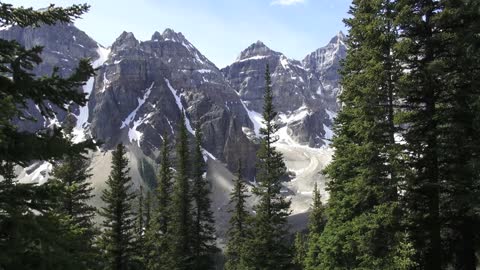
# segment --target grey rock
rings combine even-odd
[[[40,27],[30,27],[22,28],[14,25],[6,30],[0,30],[0,39],[10,40],[14,40],[25,47],[29,49],[35,46],[42,46],[43,50],[41,56],[43,61],[32,71],[39,76],[48,75],[52,74],[54,67],[58,67],[58,71],[59,75],[64,77],[70,75],[76,68],[80,59],[87,58],[94,60],[99,57],[96,51],[98,44],[86,34],[71,24],[60,24],[53,26],[44,25]],[[17,124],[21,130],[32,132],[45,128],[56,120],[50,119],[44,119],[32,102],[29,102],[26,113],[38,120],[36,121],[18,121]],[[66,109],[54,107],[57,121],[62,123],[66,120],[67,114]],[[78,113],[78,106],[73,106],[68,109],[74,113]]]

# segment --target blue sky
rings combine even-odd
[[[178,32],[182,32],[191,43],[220,68],[232,63],[241,51],[259,39],[272,49],[282,52],[290,58],[301,59],[307,54],[324,45],[340,30],[345,31],[345,27],[342,20],[347,14],[351,0],[132,0],[81,0],[77,1],[67,0],[9,0],[15,6],[31,6],[37,8],[44,7],[51,3],[61,6],[85,2],[91,5],[91,11],[75,23],[78,27],[104,46],[109,46],[124,30],[134,33],[138,40],[148,40],[155,30],[161,32],[166,28],[171,28]]]

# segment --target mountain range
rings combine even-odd
[[[279,126],[277,147],[284,155],[286,164],[291,174],[291,180],[285,183],[285,194],[292,198],[293,214],[300,214],[308,210],[314,181],[324,188],[325,180],[319,172],[332,156],[328,144],[332,136],[333,120],[340,105],[336,99],[341,90],[338,71],[341,61],[346,55],[345,35],[340,32],[325,46],[313,52],[300,61],[289,58],[280,52],[276,52],[259,40],[240,53],[236,61],[220,69],[208,59],[181,33],[168,29],[162,33],[154,32],[150,40],[140,41],[131,32],[123,32],[110,46],[104,47],[70,23],[36,28],[22,28],[14,26],[0,31],[0,38],[17,41],[28,48],[37,45],[45,47],[42,54],[43,62],[33,71],[38,75],[51,74],[54,67],[58,67],[59,74],[64,76],[72,72],[81,58],[90,58],[97,72],[81,89],[90,99],[86,107],[68,106],[67,110],[56,109],[57,115],[52,119],[43,119],[35,106],[30,106],[28,113],[37,118],[36,122],[19,121],[18,125],[23,129],[33,132],[39,129],[70,122],[74,125],[75,142],[91,138],[103,143],[99,150],[92,153],[92,181],[100,191],[109,172],[109,162],[111,149],[120,142],[125,144],[129,150],[132,177],[138,185],[153,186],[160,148],[165,137],[175,142],[175,134],[180,117],[185,114],[188,131],[193,135],[195,129],[200,128],[203,134],[202,146],[209,165],[207,176],[211,182],[213,202],[220,235],[226,219],[226,207],[233,177],[230,171],[236,171],[239,159],[245,165],[244,174],[251,183],[255,182],[255,153],[258,146],[258,137],[262,122],[262,111],[265,68],[268,64],[271,73],[275,107],[278,112]],[[41,183],[47,180],[51,164],[47,162],[37,162],[18,171],[20,180]]]

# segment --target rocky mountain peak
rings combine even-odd
[[[155,31],[151,38],[151,41],[161,41],[163,40],[163,36],[157,31]]]
[[[252,44],[240,53],[239,58],[238,56],[237,61],[243,60],[254,57],[268,56],[275,55],[279,55],[281,54],[272,50],[261,41],[260,40]]]
[[[346,36],[341,30],[337,35],[332,38],[327,46],[330,45],[338,47],[341,46],[345,46]]]
[[[122,49],[136,47],[139,43],[139,41],[137,40],[132,32],[128,32],[124,31],[122,33],[115,41],[112,45],[112,49],[115,51],[122,50]]]
[[[187,40],[181,32],[176,32],[173,30],[169,28],[166,29],[165,29],[162,35],[164,40],[168,41],[169,40],[176,42],[180,42]]]

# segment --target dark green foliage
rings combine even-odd
[[[256,214],[253,221],[253,237],[249,244],[249,261],[248,266],[258,269],[289,269],[292,261],[292,253],[287,240],[288,234],[288,229],[287,218],[290,213],[290,201],[285,200],[281,193],[282,186],[281,181],[286,175],[286,168],[284,163],[282,154],[277,151],[273,145],[278,138],[273,134],[278,130],[278,126],[275,122],[276,113],[273,106],[273,93],[272,93],[270,72],[267,65],[265,76],[266,85],[264,97],[263,117],[265,126],[261,130],[261,141],[257,156],[258,160],[257,165],[257,173],[256,178],[258,185],[253,191],[255,195],[259,197],[259,201],[254,207]]]
[[[323,231],[327,221],[326,219],[325,208],[321,200],[321,195],[317,183],[314,184],[313,199],[312,209],[309,218],[309,222],[308,226],[309,234],[321,234]]]
[[[294,252],[293,263],[295,267],[295,269],[305,269],[307,252],[308,248],[308,240],[306,235],[305,235],[301,232],[297,232],[295,236],[294,245]]]
[[[170,147],[168,143],[168,138],[166,134],[163,135],[164,141],[162,146],[160,170],[158,180],[155,196],[157,202],[152,212],[152,220],[146,233],[148,253],[147,251],[147,269],[155,270],[158,269],[171,269],[173,263],[173,259],[171,255],[173,251],[168,231],[172,216],[171,208],[172,206],[172,175],[170,157]]]
[[[229,222],[229,228],[227,234],[226,260],[225,269],[228,270],[243,270],[248,269],[246,265],[247,259],[247,243],[250,239],[251,235],[251,226],[250,228],[251,217],[247,209],[246,201],[251,196],[247,195],[248,190],[247,186],[243,179],[241,174],[242,168],[240,160],[239,159],[237,177],[234,181],[234,187],[230,195],[230,199],[229,203],[230,207],[229,212],[231,215]]]
[[[67,155],[73,156],[93,147],[92,141],[72,145],[70,140],[64,136],[59,128],[31,133],[18,130],[12,121],[36,121],[24,113],[28,102],[32,102],[39,107],[44,117],[52,117],[54,113],[50,104],[63,109],[66,104],[84,105],[86,100],[84,94],[77,91],[94,72],[88,60],[82,60],[74,73],[67,78],[61,78],[58,74],[57,69],[53,70],[51,76],[35,77],[32,71],[42,60],[40,56],[42,48],[37,46],[27,50],[15,41],[0,40],[0,74],[0,172],[6,180],[0,182],[0,265],[0,269],[81,269],[86,266],[78,263],[82,255],[72,256],[72,248],[77,247],[77,240],[86,236],[82,228],[71,226],[76,222],[86,225],[88,217],[87,210],[85,215],[78,215],[76,220],[57,211],[64,194],[62,190],[52,185],[19,184],[14,181],[13,165],[26,165],[35,160],[63,159]],[[1,3],[0,14],[0,23],[2,27],[17,25],[21,27],[38,26],[42,24],[71,23],[88,9],[88,5],[80,5],[67,8],[56,8],[52,6],[41,12],[32,9],[16,8],[9,4]]]
[[[132,203],[135,198],[135,194],[130,191],[132,186],[131,180],[129,176],[128,160],[125,156],[127,149],[120,143],[112,154],[112,167],[110,175],[106,183],[108,187],[103,191],[102,198],[105,205],[99,213],[104,219],[103,224],[104,230],[100,242],[100,246],[104,251],[108,269],[124,270],[129,268],[135,253],[135,215],[132,209]]]
[[[214,269],[214,255],[217,251],[215,244],[215,231],[213,213],[211,209],[210,190],[209,185],[205,177],[206,173],[206,166],[201,146],[202,137],[200,125],[198,125],[195,132],[195,143],[192,164],[193,164],[192,175],[193,181],[191,190],[191,194],[193,203],[193,215],[191,235],[191,241],[193,257],[193,266],[189,269],[197,269],[201,270]]]
[[[86,157],[82,155],[73,155],[69,154],[53,165],[52,178],[47,185],[50,185],[59,191],[58,202],[52,211],[62,217],[69,230],[74,233],[75,238],[70,241],[67,251],[71,253],[72,258],[72,263],[76,262],[78,269],[83,269],[90,268],[96,265],[98,260],[98,251],[94,246],[94,240],[98,233],[94,226],[93,217],[94,219],[96,208],[87,202],[94,196],[92,194],[93,188],[88,180],[91,176],[89,167],[91,161]]]
[[[479,207],[479,181],[478,158],[480,151],[478,141],[478,101],[480,96],[478,79],[480,50],[478,33],[480,14],[478,1],[458,1],[454,0],[432,1],[411,1],[403,0],[398,3],[398,26],[402,29],[400,42],[397,49],[399,61],[410,71],[402,75],[401,82],[401,95],[407,104],[401,121],[408,127],[405,131],[405,138],[410,156],[408,163],[413,172],[408,179],[404,203],[408,210],[407,223],[416,252],[415,257],[421,269],[440,269],[451,265],[456,269],[474,269],[478,263],[474,253],[478,246],[478,239],[479,213],[474,211]]]
[[[51,131],[43,131],[35,133],[30,133],[18,131],[11,121],[16,118],[33,121],[32,117],[24,114],[28,101],[33,101],[39,108],[42,116],[50,118],[55,115],[50,105],[55,105],[59,108],[65,108],[65,104],[75,103],[79,105],[84,105],[86,101],[85,94],[75,91],[80,87],[95,73],[88,59],[81,60],[77,69],[67,78],[59,77],[57,69],[53,70],[51,76],[34,77],[32,73],[33,68],[42,62],[41,56],[42,47],[36,46],[28,50],[15,41],[0,40],[0,49],[2,56],[0,71],[2,75],[0,79],[0,104],[2,109],[0,115],[0,155],[2,159],[24,165],[33,160],[47,160],[53,158],[61,159],[65,153],[77,153],[88,147],[93,147],[92,141],[88,141],[75,145],[65,138],[58,128]],[[1,26],[18,25],[22,27],[35,26],[42,24],[54,24],[58,22],[71,22],[89,9],[87,5],[73,6],[69,8],[56,8],[52,6],[45,11],[39,12],[31,9],[15,8],[8,4],[1,3],[0,18]]]
[[[398,169],[400,145],[395,142],[394,136],[397,128],[394,123],[397,88],[396,83],[400,70],[393,58],[392,50],[397,40],[393,25],[395,13],[393,1],[375,0],[373,1],[353,1],[350,11],[352,18],[344,20],[350,28],[348,40],[349,51],[342,68],[342,81],[343,91],[340,97],[343,106],[335,121],[333,145],[335,152],[332,163],[324,170],[331,180],[328,185],[330,195],[328,211],[328,222],[317,244],[317,249],[311,252],[321,252],[314,264],[309,266],[325,269],[398,269],[394,262],[400,243],[401,228],[400,223],[401,215],[397,194],[402,175]]]
[[[321,251],[321,244],[319,240],[327,222],[326,218],[325,207],[321,200],[321,196],[320,191],[318,187],[316,182],[314,186],[313,196],[313,200],[312,209],[310,215],[309,214],[308,232],[305,243],[306,247],[305,246],[303,265],[304,269],[314,269],[320,265],[320,260],[319,256]]]
[[[171,221],[168,225],[167,229],[169,234],[171,255],[174,265],[173,269],[184,270],[190,269],[192,265],[191,234],[192,223],[191,208],[192,205],[191,190],[189,179],[189,158],[188,132],[185,125],[185,115],[183,110],[177,134],[177,162],[175,178],[175,182],[173,187],[171,215]]]
[[[144,234],[145,224],[144,205],[144,203],[143,186],[140,186],[139,194],[137,197],[138,202],[137,203],[137,210],[136,223],[135,230],[136,228],[137,239],[138,239],[142,238]]]

